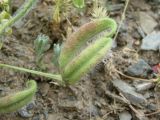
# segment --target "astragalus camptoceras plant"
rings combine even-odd
[[[59,67],[59,73],[57,74],[46,73],[42,72],[14,66],[9,65],[5,64],[0,64],[0,67],[4,67],[22,71],[42,76],[47,77],[54,80],[58,83],[62,85],[72,85],[78,81],[83,76],[91,70],[103,57],[110,48],[111,48],[112,44],[112,37],[116,31],[117,27],[116,23],[113,19],[106,17],[104,18],[97,19],[85,24],[67,38],[67,39],[61,46],[57,45],[55,45],[55,49],[54,53],[56,53],[56,61],[55,59],[58,69]],[[101,33],[101,32],[107,32],[104,34],[93,41],[88,45],[86,46],[87,41],[91,39],[95,36]]]

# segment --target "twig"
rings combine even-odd
[[[129,100],[128,101],[122,93],[120,93],[120,95],[125,101],[133,112],[135,113],[138,118],[145,117],[145,116],[146,115],[142,114],[133,107]]]
[[[144,114],[147,116],[155,115],[156,114],[160,113],[160,109],[156,111],[148,114]]]
[[[109,96],[119,101],[123,102],[123,103],[127,104],[130,108],[137,115],[137,117],[142,117],[146,115],[142,115],[142,114],[140,114],[140,112],[136,110],[132,105],[129,100],[126,99],[123,94],[120,93],[120,96],[117,96],[117,95],[113,94],[111,92],[107,91],[105,92]],[[120,97],[121,96],[121,97]]]
[[[133,80],[139,80],[149,82],[157,82],[157,79],[145,79],[141,78],[133,77],[126,75],[125,74],[121,72],[116,69],[115,70],[116,72],[125,77]]]
[[[126,11],[130,0],[126,0],[125,6],[121,17],[121,20],[116,33],[114,37],[114,41],[116,39],[122,25],[125,18]]]
[[[105,91],[106,94],[112,98],[117,99],[119,101],[124,102],[124,99],[121,97],[112,93],[109,91]]]

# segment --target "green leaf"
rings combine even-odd
[[[5,11],[2,11],[0,14],[0,23],[1,23],[3,19],[9,19],[11,17],[9,13]]]
[[[49,40],[49,37],[43,34],[39,34],[41,35],[38,35],[37,39],[34,41],[34,45],[36,54],[36,59],[38,60],[35,60],[39,63],[41,60],[45,51],[48,49],[49,43],[48,44]]]
[[[54,49],[54,53],[52,58],[52,62],[55,66],[59,67],[59,58],[61,50],[61,46],[58,44],[54,44],[54,48],[52,49]]]
[[[84,0],[72,0],[75,7],[79,8],[83,8],[85,5]]]

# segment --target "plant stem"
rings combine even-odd
[[[42,76],[56,80],[58,83],[63,84],[64,84],[64,83],[60,74],[56,74],[46,73],[38,71],[28,69],[20,67],[18,67],[10,65],[4,64],[0,64],[0,67],[4,67],[16,70],[22,71],[23,72],[27,72],[33,74]]]
[[[3,24],[0,28],[0,35],[2,35],[2,34],[6,28],[11,26],[20,19],[24,16],[25,16],[25,15],[32,6],[36,1],[37,0],[26,0],[22,7],[19,8],[14,16],[10,19],[9,20],[9,21]]]
[[[130,0],[126,0],[124,9],[121,17],[121,21],[120,22],[116,33],[114,37],[114,41],[117,37],[119,32],[124,20],[125,20],[125,16],[127,9],[127,8],[129,4]]]

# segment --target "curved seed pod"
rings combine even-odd
[[[61,69],[63,69],[72,59],[76,54],[79,49],[86,43],[86,41],[93,37],[99,33],[107,29],[111,29],[112,30],[108,33],[106,33],[105,37],[110,37],[115,33],[117,26],[116,22],[113,19],[109,18],[100,18],[102,19],[98,19],[86,24],[81,27],[80,28],[80,29],[72,34],[63,45],[62,48],[62,49],[59,60],[59,64]]]
[[[80,77],[87,73],[87,71],[88,71],[95,66],[98,61],[101,60],[106,53],[107,50],[111,48],[112,44],[112,39],[110,38],[101,38],[99,39],[92,44],[90,45],[84,50],[76,57],[66,66],[64,70],[63,77],[66,81],[67,83],[72,84],[76,82],[76,81],[80,79]]]
[[[31,101],[31,100],[35,93],[37,89],[37,85],[35,81],[33,80],[31,80],[27,82],[28,89],[25,90],[14,94],[9,95],[5,97],[0,98],[0,113],[6,113],[15,111],[19,109],[25,105],[30,101]]]

